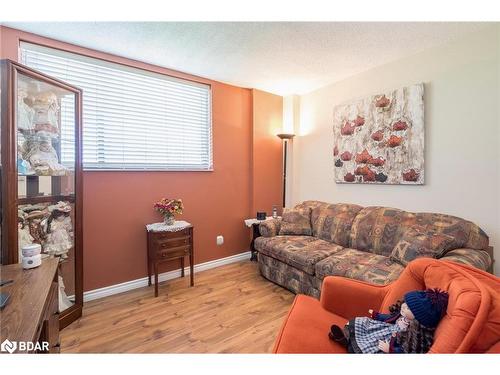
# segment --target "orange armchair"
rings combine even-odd
[[[409,291],[431,288],[439,288],[448,292],[450,297],[447,312],[437,328],[430,353],[500,353],[500,279],[475,268],[446,261],[425,258],[412,261],[397,280],[387,286],[378,286],[355,280],[334,276],[326,277],[323,282],[320,301],[306,295],[297,295],[277,337],[273,353],[346,353],[345,348],[329,339],[328,333],[332,324],[342,326],[350,319],[357,316],[366,316],[369,309],[387,312],[389,306]]]

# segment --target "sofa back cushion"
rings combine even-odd
[[[411,261],[417,258],[423,257],[438,258],[451,248],[454,246],[455,240],[453,236],[438,232],[432,229],[426,229],[425,227],[418,225],[413,225],[405,231],[400,240],[393,249],[390,258],[391,260],[399,263],[404,266],[405,266]]]
[[[381,207],[366,207],[361,210],[353,221],[351,232],[351,247],[359,250],[366,251],[385,256],[389,256],[396,245],[406,230],[416,222],[415,214],[393,208]]]
[[[478,250],[487,248],[489,243],[488,235],[478,226],[472,222],[461,218],[449,215],[436,213],[415,213],[416,221],[419,225],[454,237],[455,241],[453,248],[469,248]]]
[[[469,221],[449,215],[433,213],[413,213],[393,208],[383,207],[368,207],[361,209],[353,222],[351,233],[351,247],[359,250],[368,251],[382,255],[389,256],[396,245],[402,238],[404,234],[410,227],[417,225],[428,231],[433,231],[454,237],[454,242],[448,249],[453,249],[465,247],[475,249],[485,249],[488,245],[488,236],[476,225]]]
[[[291,209],[285,208],[282,215],[281,225],[280,226],[279,235],[306,235],[310,236],[312,234],[311,223],[311,208],[307,207],[308,208],[297,208]]]
[[[325,206],[329,205],[329,203],[321,201],[311,200],[307,200],[298,204],[293,208],[298,209],[310,208],[312,210],[313,210],[317,207],[321,206]]]
[[[321,239],[346,247],[350,247],[350,234],[353,221],[356,216],[363,207],[353,204],[346,204],[340,203],[338,204],[326,204],[318,205],[313,209],[311,213],[312,235]]]

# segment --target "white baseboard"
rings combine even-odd
[[[121,293],[148,285],[148,277],[138,279],[129,281],[126,282],[84,292],[84,302],[85,302]],[[194,265],[194,273],[222,266],[228,264],[250,259],[251,253],[252,252],[249,251],[239,254]],[[181,276],[181,268],[175,270],[159,274],[159,282],[173,279]],[[190,272],[189,267],[185,267],[185,274],[189,276]],[[154,277],[152,277],[152,282],[154,283]]]

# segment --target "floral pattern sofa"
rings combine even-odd
[[[493,263],[488,251],[489,238],[475,223],[453,216],[435,213],[413,213],[394,208],[380,207],[363,207],[353,204],[333,204],[317,201],[306,201],[283,213],[283,218],[265,221],[260,224],[261,237],[257,238],[255,242],[261,274],[266,278],[296,293],[306,294],[319,298],[322,281],[325,276],[341,276],[381,285],[387,284],[398,278],[408,262],[419,257],[441,258],[473,266],[487,271]]]

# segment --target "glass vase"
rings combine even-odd
[[[175,219],[174,215],[170,214],[166,214],[165,216],[164,214],[164,223],[167,225],[173,225],[175,223]]]

